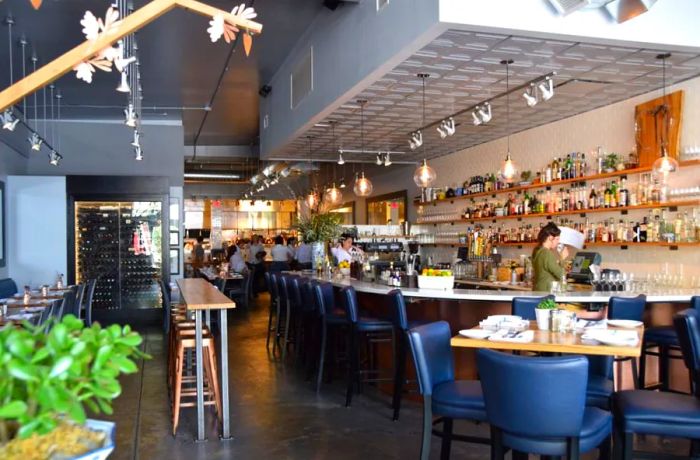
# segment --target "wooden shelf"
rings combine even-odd
[[[487,192],[483,192],[440,199],[425,203],[416,200],[412,201],[415,206],[435,206],[439,204],[448,202],[453,203],[456,201],[486,197],[494,197],[499,194],[516,193],[532,189],[540,189],[568,184],[572,183],[606,179],[634,174],[650,172],[652,168],[650,167],[643,167],[592,175],[570,179],[559,180],[546,183],[539,183],[521,186],[516,186],[504,189]],[[700,165],[700,159],[684,161],[679,163],[681,167],[696,166]]]
[[[658,208],[668,208],[692,206],[696,206],[700,205],[700,200],[689,200],[684,201],[661,203],[653,203],[641,205],[621,207],[588,209],[547,213],[537,213],[521,215],[495,216],[465,219],[464,218],[431,222],[417,223],[411,225],[434,225],[448,223],[472,223],[483,221],[512,220],[515,219],[520,220],[526,218],[549,218],[558,216],[573,215],[578,214],[582,216],[593,213],[599,213],[625,211]]]
[[[668,247],[672,248],[683,247],[700,247],[700,242],[677,242],[673,243],[661,242],[592,242],[590,243],[585,243],[583,248],[594,247],[601,247],[605,246],[612,247]],[[530,247],[535,246],[536,242],[507,242],[497,244],[496,247]],[[464,246],[456,243],[453,244],[443,243],[426,244],[425,246]]]

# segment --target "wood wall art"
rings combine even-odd
[[[639,157],[639,167],[651,166],[661,153],[661,147],[664,142],[669,156],[678,159],[679,155],[680,133],[682,124],[683,90],[665,95],[665,106],[663,96],[635,106],[635,126],[636,146]]]

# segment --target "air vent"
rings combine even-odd
[[[302,58],[294,69],[290,77],[291,92],[290,99],[292,109],[296,108],[299,104],[313,89],[313,47],[310,47],[307,53]]]
[[[565,16],[578,10],[589,5],[591,0],[549,0],[550,4],[554,7],[559,14]]]

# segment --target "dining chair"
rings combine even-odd
[[[58,317],[60,320],[66,315],[70,314],[74,314],[76,295],[75,291],[72,289],[68,289],[70,290],[65,291],[63,295],[63,299]]]
[[[677,334],[673,325],[667,326],[657,326],[645,328],[639,370],[639,381],[638,388],[651,390],[658,389],[665,391],[676,391],[669,388],[670,379],[669,368],[670,360],[682,360],[683,356],[680,347]],[[659,378],[659,382],[652,385],[646,385],[646,356],[654,356],[658,358]],[[690,302],[690,307],[700,312],[700,296],[693,296]],[[690,382],[691,394],[693,391],[693,378],[690,374]],[[654,351],[657,347],[659,351]]]
[[[75,305],[73,313],[77,318],[82,319],[82,308],[84,300],[84,295],[85,295],[87,283],[80,283],[77,288],[76,296]]]
[[[315,307],[319,316],[318,318],[320,331],[317,369],[316,392],[320,391],[320,389],[324,374],[326,356],[329,348],[331,350],[330,357],[333,358],[335,330],[346,324],[345,312],[335,306],[335,298],[332,284],[327,282],[321,282],[314,285],[314,291]]]
[[[642,434],[691,439],[690,457],[695,458],[700,452],[700,384],[700,322],[700,311],[693,309],[687,309],[674,316],[673,322],[685,364],[694,380],[693,395],[643,390],[629,390],[616,393],[613,399],[613,409],[616,419],[614,434],[617,458],[628,460],[632,458],[633,450],[633,434]]]
[[[93,300],[97,282],[97,279],[92,279],[88,281],[86,302],[85,303],[85,311],[84,322],[89,328],[92,324]]]
[[[614,296],[610,297],[608,305],[608,320],[623,320],[642,321],[644,312],[646,305],[646,297],[643,293],[635,297],[622,297]],[[636,358],[628,357],[616,357],[613,362],[617,363],[630,362],[632,371],[634,388],[638,388],[639,376]]]
[[[269,313],[266,346],[269,351],[270,339],[273,330],[277,334],[276,323],[273,327],[273,318],[275,318],[277,313],[279,300],[277,286],[277,275],[266,271],[264,274],[265,281],[267,285],[270,295]],[[254,267],[251,271],[254,273]],[[273,349],[275,346],[273,342]]]
[[[536,316],[535,311],[537,306],[541,302],[548,299],[554,300],[554,295],[548,295],[547,296],[537,297],[513,297],[511,304],[511,314],[515,315],[527,320],[536,320]]]
[[[599,447],[603,458],[608,457],[610,452],[610,436],[612,428],[612,415],[607,411],[585,405],[588,368],[588,360],[582,356],[546,357],[519,356],[480,348],[477,353],[477,363],[488,421],[491,426],[492,459],[503,459],[506,447],[519,452],[537,454],[543,456],[559,456],[566,455],[568,459],[578,459],[581,452],[585,453]]]
[[[430,453],[431,435],[434,434],[442,438],[441,451],[441,459],[449,459],[452,440],[456,440],[489,445],[489,439],[452,433],[454,420],[467,420],[477,422],[485,422],[487,418],[481,383],[474,380],[455,380],[454,360],[450,343],[451,335],[449,324],[444,320],[415,327],[408,331],[408,339],[418,379],[419,391],[423,398],[423,424],[420,460],[428,460]],[[443,431],[433,430],[433,426],[442,423]],[[434,415],[439,418],[433,420]]]

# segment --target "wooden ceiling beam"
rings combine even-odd
[[[109,33],[101,34],[93,41],[88,40],[70,50],[4,90],[0,94],[0,112],[51,83],[72,70],[80,63],[87,60],[100,51],[112,45],[122,38],[135,32],[176,7],[187,9],[207,17],[212,17],[220,14],[230,23],[235,24],[238,28],[259,34],[262,30],[262,25],[254,21],[246,20],[219,9],[195,0],[152,0],[131,14],[121,19],[120,25]],[[204,28],[201,33],[207,33]]]

